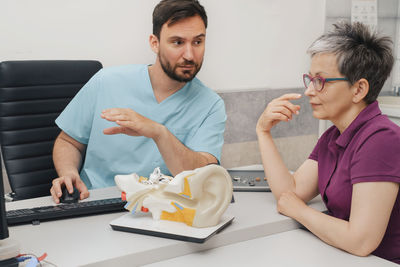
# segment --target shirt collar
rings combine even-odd
[[[337,145],[342,147],[346,147],[353,137],[362,126],[368,121],[377,116],[381,114],[381,110],[379,108],[378,103],[379,102],[375,101],[366,107],[365,107],[345,130],[336,140]]]

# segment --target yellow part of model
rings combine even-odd
[[[177,210],[176,212],[172,213],[167,212],[163,211],[162,212],[160,219],[165,220],[175,221],[179,222],[183,222],[189,226],[192,226],[196,211],[195,209],[187,208],[185,208],[181,206],[175,202],[171,202],[171,205],[175,206]]]

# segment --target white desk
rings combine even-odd
[[[145,267],[164,267],[187,266],[193,267],[216,266],[227,266],[231,267],[240,266],[287,266],[306,267],[315,266],[334,267],[345,266],[354,267],[399,266],[396,264],[374,256],[362,257],[357,257],[328,245],[306,230],[298,229],[237,243],[213,249],[194,253],[179,257],[147,265]]]
[[[244,241],[296,229],[300,226],[293,220],[276,212],[276,204],[272,194],[265,192],[234,192],[235,202],[228,207],[227,212],[235,216],[234,222],[220,233],[214,236],[203,244],[198,244],[130,233],[115,231],[109,226],[109,222],[123,214],[124,212],[44,222],[37,226],[25,225],[9,227],[10,237],[21,243],[21,253],[33,253],[37,255],[48,254],[47,260],[59,266],[135,266],[157,262],[185,255],[196,252],[233,244]],[[25,208],[40,205],[48,205],[53,202],[50,197],[7,203],[7,209]],[[90,200],[119,196],[117,189],[111,188],[92,190]],[[324,210],[325,208],[320,199],[316,198],[309,205],[318,210]],[[326,246],[322,241],[317,240],[321,247]],[[382,264],[387,262],[373,256]],[[360,258],[349,255],[351,260]],[[332,260],[337,256],[333,253]],[[301,245],[306,246],[307,241]],[[270,246],[274,246],[273,241]],[[245,253],[249,253],[250,249]]]

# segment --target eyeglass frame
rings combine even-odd
[[[310,79],[310,83],[309,84],[313,83],[314,89],[319,92],[322,91],[326,82],[337,81],[349,81],[348,78],[343,77],[339,78],[324,78],[320,76],[316,76],[312,77],[311,75],[307,74],[303,74],[303,82],[306,89],[308,88],[305,81],[305,77],[308,77]],[[316,77],[322,81],[322,85],[320,90],[319,88],[319,90],[315,88],[313,81]]]

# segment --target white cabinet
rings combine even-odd
[[[378,97],[379,106],[383,114],[386,114],[389,118],[390,119],[398,125],[400,126],[400,97],[388,96]]]
[[[382,104],[381,109],[382,113],[387,115],[389,118],[390,119],[398,125],[400,126],[400,106],[398,107],[387,107],[383,105]]]

